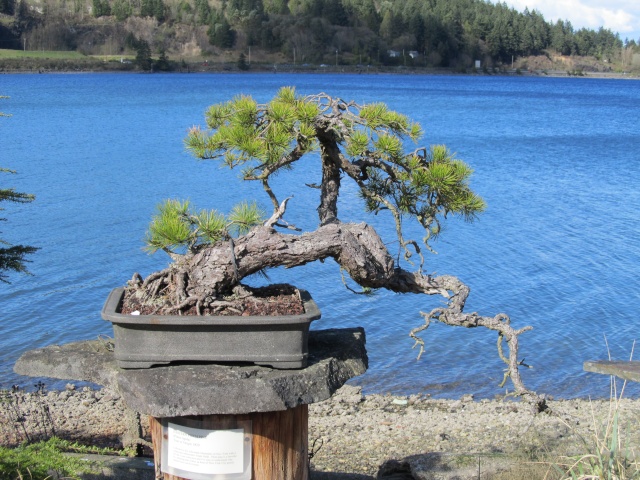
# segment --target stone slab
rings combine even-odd
[[[25,352],[14,366],[15,373],[31,376],[86,381],[109,387],[119,392],[127,406],[135,411],[157,417],[168,417],[194,415],[235,414],[278,411],[326,400],[349,379],[366,372],[368,361],[365,346],[365,334],[362,328],[311,331],[309,337],[309,360],[307,368],[294,370],[279,370],[254,365],[180,364],[143,369],[121,369],[117,367],[113,352],[108,343],[103,341],[89,341],[50,346]]]
[[[586,361],[583,365],[583,369],[588,372],[598,373],[602,374],[613,375],[629,381],[640,382],[640,361]]]
[[[406,459],[411,466],[411,479],[416,480],[492,480],[497,478],[504,479],[541,479],[549,474],[550,465],[537,463],[499,454],[472,454],[464,455],[433,452],[422,455],[417,455]]]

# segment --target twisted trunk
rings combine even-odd
[[[310,262],[332,258],[361,286],[375,289],[383,288],[400,293],[411,293],[442,296],[447,299],[447,306],[434,309],[428,313],[421,313],[425,320],[424,324],[412,330],[410,334],[423,351],[424,341],[417,335],[429,327],[431,320],[436,320],[449,325],[468,328],[483,327],[499,332],[499,340],[506,339],[510,354],[505,357],[499,342],[499,353],[506,365],[505,378],[510,377],[515,387],[515,394],[531,397],[539,410],[546,408],[543,398],[526,389],[521,379],[518,368],[523,363],[518,361],[518,336],[532,328],[528,327],[517,330],[511,327],[509,316],[502,314],[491,317],[482,316],[475,312],[465,313],[464,308],[470,289],[455,276],[430,276],[408,271],[398,267],[378,234],[370,225],[363,223],[342,223],[336,220],[320,226],[317,230],[299,235],[279,233],[270,226],[259,227],[232,242],[221,241],[176,264],[175,269],[167,271],[166,275],[179,278],[183,302],[178,302],[180,308],[203,303],[233,289],[244,278],[266,268],[281,266],[289,268],[303,265]],[[147,298],[153,297],[151,289],[159,290],[154,284],[162,279],[155,276],[153,282],[144,282]]]
[[[376,231],[367,224],[342,223],[335,221],[301,235],[283,234],[268,227],[259,227],[233,242],[233,253],[228,242],[220,242],[195,254],[183,268],[188,272],[189,282],[188,293],[195,296],[210,295],[230,290],[239,280],[265,268],[283,266],[288,268],[303,265],[310,262],[332,258],[361,286],[372,288],[384,288],[400,293],[443,294],[446,285],[445,278],[430,277],[398,268]]]

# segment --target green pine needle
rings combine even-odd
[[[189,201],[181,202],[178,200],[167,200],[157,207],[157,214],[153,217],[145,238],[147,248],[150,252],[154,252],[160,249],[167,249],[172,251],[180,247],[187,247],[194,239],[191,224],[188,218],[189,205]]]
[[[271,101],[260,105],[250,96],[239,96],[230,101],[210,107],[206,113],[208,131],[192,128],[185,142],[188,150],[198,158],[217,158],[230,168],[241,167],[243,180],[261,180],[272,201],[276,196],[267,182],[280,172],[291,168],[303,154],[320,151],[320,146],[334,142],[343,160],[350,163],[350,170],[340,167],[345,178],[350,177],[358,182],[366,211],[377,213],[384,209],[391,211],[398,225],[403,223],[402,217],[413,217],[425,230],[427,240],[440,232],[440,222],[450,214],[460,215],[467,220],[472,220],[487,207],[484,201],[469,188],[469,180],[474,171],[441,144],[407,153],[407,143],[417,141],[423,134],[420,125],[381,102],[360,106],[323,95],[298,96],[294,87],[283,87]],[[262,221],[263,213],[253,204],[246,203],[236,207],[228,218],[225,232],[217,225],[209,229],[203,219],[196,228],[199,232],[195,238],[186,236],[177,223],[169,233],[187,240],[188,244],[195,245],[233,234],[243,234]],[[362,176],[354,177],[357,168],[362,168]]]
[[[208,210],[202,210],[194,219],[194,223],[197,227],[200,235],[205,242],[210,243],[214,243],[226,235],[227,226],[227,220],[224,215],[221,214],[214,210],[206,211]]]
[[[244,235],[252,228],[263,223],[264,219],[264,211],[254,202],[249,203],[245,201],[238,204],[233,207],[232,211],[229,215],[229,222],[230,220],[232,230],[239,235]]]

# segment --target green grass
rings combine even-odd
[[[23,59],[27,58],[32,59],[56,59],[65,60],[67,59],[72,60],[83,59],[87,56],[75,51],[31,51],[0,49],[0,59]]]
[[[62,453],[69,449],[69,442],[55,438],[29,445],[24,445],[14,449],[0,447],[0,480],[12,480],[23,479],[42,480],[61,477],[68,478],[78,478],[78,474],[87,471],[87,464],[79,459],[67,456]]]
[[[80,458],[65,454],[71,453],[130,456],[133,452],[126,450],[117,450],[83,445],[54,437],[47,440],[31,444],[24,444],[16,448],[0,447],[0,480],[46,480],[58,478],[65,479],[78,479],[82,473],[92,472],[92,466]]]

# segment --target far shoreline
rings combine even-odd
[[[524,70],[513,68],[492,71],[472,68],[463,70],[459,69],[439,67],[415,67],[355,66],[351,65],[339,66],[304,66],[285,64],[255,64],[244,70],[239,68],[234,64],[227,64],[200,62],[164,71],[145,71],[137,69],[133,65],[112,61],[98,61],[87,64],[70,65],[67,61],[59,62],[48,60],[40,62],[35,62],[30,66],[10,65],[17,62],[0,61],[0,74],[100,74],[104,73],[141,74],[267,74],[346,75],[408,75],[441,76],[516,77],[570,78],[625,80],[640,80],[640,74],[633,72],[618,72],[580,71],[573,72],[558,70]]]

